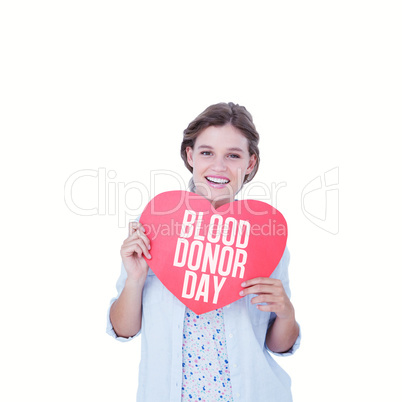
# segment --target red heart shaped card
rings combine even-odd
[[[229,304],[239,299],[242,281],[258,277],[269,277],[279,263],[285,249],[287,238],[287,224],[282,214],[269,204],[254,200],[244,200],[231,202],[215,209],[207,199],[196,194],[184,191],[169,191],[158,195],[149,202],[142,214],[140,220],[151,243],[151,259],[147,259],[148,264],[164,286],[183,303],[197,314],[202,314]]]

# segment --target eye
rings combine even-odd
[[[203,151],[202,150],[201,155],[209,156],[212,155],[212,152],[208,151]]]
[[[233,159],[240,158],[240,155],[236,154],[229,154],[229,156],[228,154],[229,158]]]

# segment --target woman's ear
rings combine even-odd
[[[187,160],[188,164],[192,167],[193,167],[193,150],[189,145],[187,148],[186,146]]]
[[[253,170],[256,164],[257,160],[256,156],[254,153],[250,158],[249,164],[246,171],[246,174],[250,174]]]

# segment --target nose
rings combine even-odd
[[[217,172],[222,172],[226,171],[227,167],[225,158],[223,157],[219,157],[219,156],[214,159],[213,168],[213,170]]]

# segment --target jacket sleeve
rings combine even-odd
[[[138,336],[141,332],[141,330],[135,335],[131,337],[127,338],[117,336],[117,335],[114,330],[112,324],[110,320],[110,309],[112,305],[119,297],[124,287],[126,279],[127,279],[127,274],[123,264],[122,262],[121,267],[121,271],[120,276],[117,281],[116,286],[117,292],[117,296],[113,298],[110,302],[109,309],[108,307],[107,314],[107,322],[106,333],[108,334],[119,341],[124,342],[125,342],[129,341]]]
[[[271,278],[279,279],[281,280],[286,293],[289,298],[291,298],[291,293],[290,289],[289,282],[288,268],[290,260],[290,254],[288,249],[286,245],[284,253],[278,265],[272,274]],[[301,337],[300,325],[297,323],[299,327],[299,335],[291,349],[285,352],[281,353],[273,352],[266,346],[270,353],[279,356],[287,356],[291,355],[298,349],[300,345]],[[276,318],[276,314],[272,312],[269,321],[268,328],[271,326]]]

